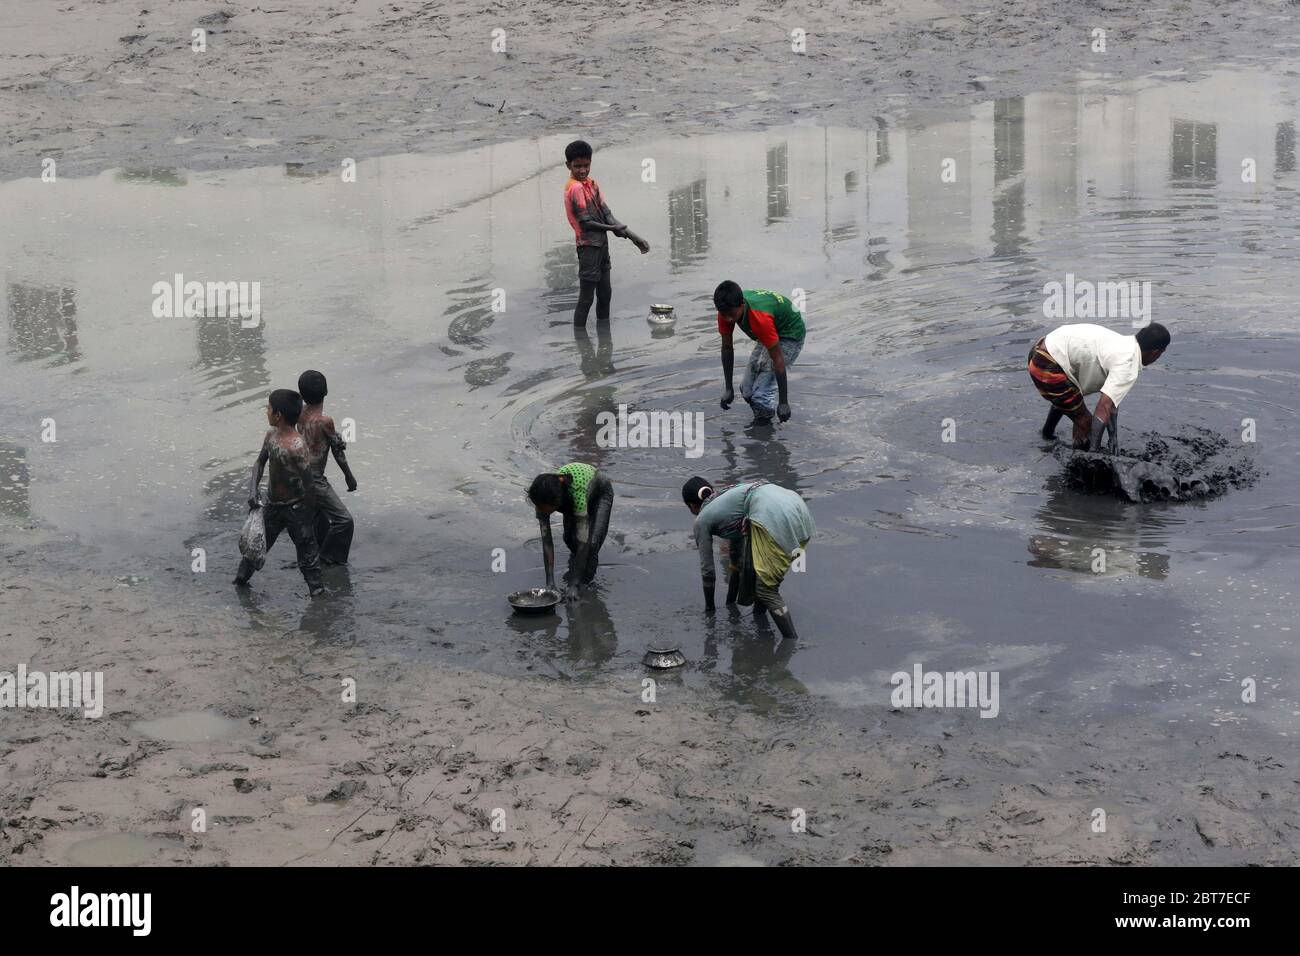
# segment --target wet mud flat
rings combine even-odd
[[[44,660],[57,650],[105,672],[108,704],[100,721],[44,710],[0,713],[0,862],[7,866],[88,863],[101,865],[634,864],[690,865],[1040,863],[1071,864],[1296,863],[1300,821],[1284,741],[1247,726],[1165,727],[1149,720],[1018,721],[994,731],[978,716],[873,707],[776,720],[664,677],[654,704],[642,701],[639,671],[582,682],[512,678],[384,657],[363,646],[323,644],[304,632],[246,634],[233,621],[155,603],[147,587],[131,587],[59,563],[49,547],[24,552],[20,576],[8,565],[0,585],[14,606],[0,633],[12,659]],[[356,680],[357,703],[341,702],[342,679]],[[1098,806],[1107,811],[1106,833],[1091,831]],[[807,812],[807,831],[791,831],[796,809]],[[206,813],[206,831],[194,831],[195,808]]]
[[[954,105],[1041,88],[1073,70],[1127,78],[1158,70],[1193,72],[1237,57],[1254,58],[1293,23],[1288,7],[1261,1],[1225,5],[1205,0],[1160,7],[1118,4],[1102,10],[1080,0],[1036,0],[972,5],[958,0],[862,3],[846,0],[789,10],[782,4],[704,4],[687,18],[657,0],[594,4],[579,11],[530,0],[487,9],[474,0],[361,0],[343,5],[291,0],[260,8],[217,3],[143,6],[130,0],[66,3],[54,17],[44,0],[9,0],[0,48],[0,112],[8,125],[0,155],[0,176],[37,175],[43,158],[56,157],[61,174],[86,175],[110,165],[204,169],[282,163],[337,171],[341,157],[362,158],[590,129],[604,146],[648,131],[687,133],[709,128],[751,129],[803,119],[860,124],[866,116],[894,119],[902,102]],[[807,33],[807,53],[793,53],[790,32],[796,25]],[[1108,30],[1108,52],[1093,51],[1092,29]],[[207,31],[207,51],[191,50],[193,29]],[[506,51],[493,51],[491,36],[503,29]],[[710,82],[691,82],[702,67]]]

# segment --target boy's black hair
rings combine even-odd
[[[685,482],[682,488],[682,495],[684,503],[688,505],[697,504],[701,505],[711,497],[713,491],[711,483],[707,479],[696,476]]]
[[[552,506],[557,508],[562,505],[564,487],[560,475],[553,473],[545,473],[535,477],[528,490],[528,498],[536,506]]]
[[[269,395],[269,403],[273,411],[280,413],[286,423],[292,426],[296,424],[302,411],[303,403],[300,395],[296,391],[285,389],[276,389]]]
[[[1170,344],[1171,336],[1167,329],[1159,323],[1151,323],[1136,332],[1136,338],[1142,352],[1153,352],[1165,349]]]
[[[738,283],[731,280],[725,280],[717,286],[713,295],[713,299],[715,306],[720,312],[732,309],[745,303],[742,290]]]
[[[565,151],[566,164],[571,162],[579,158],[586,158],[590,159],[593,155],[593,149],[590,144],[582,140],[575,140],[566,146]]]
[[[308,404],[320,404],[328,394],[326,378],[323,374],[315,370],[307,370],[302,373],[298,380],[298,390],[304,402]]]

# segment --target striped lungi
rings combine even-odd
[[[1083,396],[1078,388],[1068,377],[1063,369],[1052,357],[1045,346],[1043,338],[1035,343],[1028,356],[1028,371],[1039,393],[1066,416],[1073,417],[1085,408]]]

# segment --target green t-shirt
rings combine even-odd
[[[749,307],[748,313],[737,325],[748,337],[761,343],[769,348],[776,345],[779,337],[802,342],[806,335],[806,328],[801,313],[797,311],[786,297],[768,290],[742,290],[743,296]],[[718,319],[720,333],[730,334],[731,325],[719,314]]]
[[[581,463],[571,463],[557,469],[557,474],[569,476],[571,480],[570,493],[573,504],[573,515],[578,516],[586,515],[588,510],[588,492],[597,472],[596,467]]]

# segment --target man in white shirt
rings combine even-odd
[[[1110,434],[1109,449],[1113,454],[1117,449],[1117,407],[1136,381],[1142,368],[1153,363],[1163,354],[1171,339],[1168,329],[1157,323],[1150,323],[1130,337],[1095,324],[1077,324],[1061,326],[1036,342],[1029,354],[1028,371],[1037,389],[1052,405],[1041,434],[1050,441],[1061,418],[1066,415],[1073,421],[1073,447],[1099,451],[1104,431]],[[1094,413],[1089,413],[1083,397],[1101,392]]]

